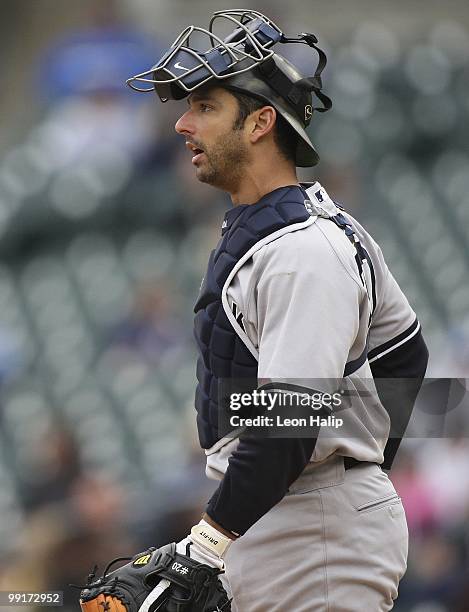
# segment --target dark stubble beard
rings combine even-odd
[[[196,170],[196,175],[199,181],[206,183],[224,190],[228,192],[232,192],[237,190],[239,183],[243,176],[245,167],[248,162],[248,150],[246,145],[242,139],[242,131],[235,128],[230,131],[220,136],[208,149],[204,149],[205,158],[201,165]]]

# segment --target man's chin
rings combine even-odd
[[[200,167],[196,167],[196,176],[199,181],[210,185],[216,186],[214,182],[215,178],[215,176],[211,173],[206,170]]]
[[[201,165],[203,164],[195,166],[195,171],[196,177],[198,181],[206,184],[218,189],[225,191],[229,191],[229,183],[227,180],[227,176],[226,172],[220,170],[215,170],[212,166],[208,165]]]

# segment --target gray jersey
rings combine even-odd
[[[386,265],[380,248],[360,224],[347,213],[357,236],[369,255],[372,266],[364,265],[362,275],[357,268],[355,247],[340,228],[324,216],[340,213],[319,182],[306,189],[312,204],[312,215],[309,221],[271,235],[240,261],[225,285],[223,292],[223,306],[234,328],[258,361],[259,384],[269,381],[290,381],[297,384],[324,379],[323,391],[333,391],[330,385],[342,378],[345,364],[358,359],[365,350],[376,359],[406,342],[418,332],[415,314]],[[322,430],[310,461],[318,462],[335,453],[365,461],[382,462],[384,449],[389,433],[389,416],[374,392],[360,400],[346,416],[345,423],[337,437],[330,431]],[[220,479],[226,469],[228,458],[237,445],[237,439],[223,439],[207,452],[207,475]],[[369,359],[348,378],[354,388],[373,385]]]

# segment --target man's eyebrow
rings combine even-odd
[[[207,93],[205,94],[201,93],[197,94],[198,93],[192,93],[187,99],[187,104],[190,106],[192,102],[209,101],[213,102],[216,100],[211,95]]]

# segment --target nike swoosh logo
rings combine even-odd
[[[180,62],[178,62],[174,64],[174,67],[179,69],[181,70],[188,71],[191,69],[181,65]]]

